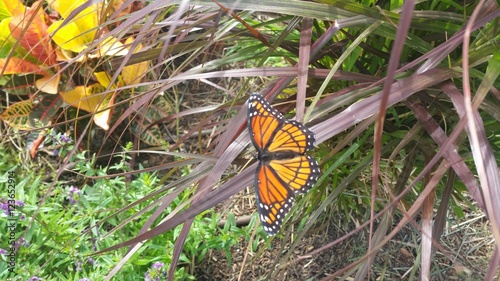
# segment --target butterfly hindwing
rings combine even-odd
[[[314,185],[318,178],[319,174],[319,166],[315,159],[310,156],[304,155],[295,158],[280,160],[271,160],[268,165],[269,165],[277,176],[287,188],[295,193],[301,194],[307,192]]]
[[[285,215],[290,211],[294,201],[294,193],[285,186],[282,183],[269,166],[265,165],[259,165],[256,174],[255,183],[257,198],[257,206],[260,220],[263,228],[268,235],[273,235],[278,232],[280,228]]]
[[[289,159],[281,160],[273,160],[268,163],[260,163],[255,176],[255,183],[259,216],[264,229],[269,235],[273,235],[278,232],[285,216],[290,210],[294,201],[294,194],[300,194],[309,190],[317,180],[319,173],[319,168],[315,159],[305,155]]]

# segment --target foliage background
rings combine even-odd
[[[21,280],[38,277],[44,280],[102,280],[114,277],[126,280],[145,278],[195,279],[195,268],[220,249],[230,268],[238,248],[247,250],[234,277],[258,279],[283,279],[292,275],[291,270],[322,260],[322,254],[347,241],[364,246],[353,255],[331,264],[323,261],[319,270],[303,271],[296,278],[330,279],[340,276],[362,280],[369,278],[446,279],[449,270],[458,276],[457,261],[442,244],[448,216],[463,218],[473,212],[483,219],[488,249],[480,252],[489,269],[470,273],[469,277],[491,280],[498,274],[500,230],[500,184],[498,178],[499,33],[498,28],[499,7],[496,1],[445,2],[385,1],[176,1],[133,2],[41,1],[28,2],[9,0],[0,5],[2,86],[2,183],[15,182],[17,213],[16,243],[18,265],[13,277],[2,263],[1,276]],[[323,174],[315,188],[296,203],[280,235],[267,238],[253,216],[246,227],[237,227],[238,208],[225,200],[252,185],[255,167],[247,133],[245,103],[249,91],[264,94],[285,116],[303,121],[316,133],[317,147],[313,154],[320,160]],[[402,258],[396,255],[384,259],[384,251],[394,250],[390,243],[408,243],[403,238],[410,228],[414,243],[402,254],[410,260],[401,271]],[[315,234],[328,238],[312,244]],[[223,216],[226,224],[218,224]]]

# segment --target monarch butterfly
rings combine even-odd
[[[295,194],[302,194],[309,190],[317,181],[320,171],[317,161],[313,157],[305,155],[305,152],[314,148],[315,134],[298,121],[286,119],[259,94],[253,93],[248,100],[248,127],[252,142],[258,153],[256,158],[260,160],[255,175],[255,185],[259,217],[265,231],[269,235],[273,235],[278,232],[285,216],[290,210],[294,202]]]

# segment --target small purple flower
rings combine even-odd
[[[40,281],[43,279],[36,276],[34,276],[30,278],[29,281]]]
[[[68,143],[73,141],[72,140],[71,137],[69,137],[64,134],[60,136],[61,141]]]
[[[3,210],[5,215],[9,216],[9,215],[13,214],[11,212],[15,210],[13,208],[9,208],[9,204],[7,203],[0,203],[0,210]],[[15,204],[19,207],[23,207],[24,206],[24,202],[20,200],[16,200]]]
[[[97,239],[95,238],[91,238],[92,243],[93,247],[93,250],[96,251],[97,251]],[[97,227],[96,226],[96,231],[98,231]]]
[[[0,248],[0,254],[3,255],[7,254],[7,250]]]
[[[90,279],[86,278],[81,278],[83,279],[79,279],[79,281],[90,281]]]
[[[81,264],[82,266],[82,261],[77,261],[76,264],[76,271],[81,271],[82,269]]]
[[[76,203],[80,194],[80,190],[72,186],[68,188],[68,198],[70,202],[71,205],[77,204]]]
[[[25,246],[27,243],[27,241],[22,237],[20,237],[16,242],[15,240],[15,245],[19,247],[21,246]]]
[[[95,265],[95,261],[91,258],[87,258],[89,259],[87,260],[90,265]]]
[[[152,266],[153,269],[159,269],[165,266],[164,263],[160,262],[155,262]]]
[[[163,271],[162,269],[165,265],[164,263],[160,262],[155,262],[152,266],[145,274],[145,280],[148,281],[159,281],[163,278],[161,277],[165,277],[167,273],[164,269]]]

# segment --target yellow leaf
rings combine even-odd
[[[86,8],[78,14],[68,23],[52,35],[52,39],[62,48],[66,50],[70,50],[74,52],[81,52],[86,48],[88,43],[91,43],[94,39],[99,20],[98,5],[94,4]],[[72,11],[87,1],[79,0],[74,1],[66,0],[60,0],[51,2],[51,7],[59,12],[59,13],[63,19],[68,17]],[[61,20],[53,23],[48,29],[51,33],[57,30],[62,24],[63,20]]]
[[[96,113],[94,116],[94,121],[97,125],[106,130],[109,128],[108,122],[110,114],[110,108],[113,104],[113,93],[103,94],[106,88],[98,84],[94,84],[89,86],[79,86],[70,91],[60,93],[64,101],[70,105],[79,109],[92,113]]]
[[[25,7],[22,2],[23,1],[17,0],[3,0],[1,1],[0,2],[0,20],[2,20],[9,17],[22,14],[25,12]]]
[[[86,41],[85,37],[81,35],[80,29],[78,27],[75,22],[71,22],[61,28],[55,33],[52,36],[52,40],[62,49],[71,51],[77,53],[81,52],[87,48]],[[54,22],[48,29],[48,32],[51,33],[57,29],[61,25],[63,20]]]
[[[77,86],[72,90],[65,92],[60,92],[61,96],[65,102],[69,104],[69,105],[88,112],[95,112],[99,105],[104,99],[104,95],[100,94],[106,89],[98,84],[94,84],[87,87],[85,86]]]
[[[46,76],[35,81],[35,85],[40,91],[51,94],[57,94],[58,92],[58,88],[60,80],[60,75],[61,74],[57,73],[53,76]]]
[[[111,77],[107,74],[109,73],[103,72],[95,72],[94,74],[98,81],[101,85],[107,88],[110,85],[111,81]],[[111,89],[115,89],[117,87],[113,85],[112,84]]]
[[[125,56],[128,52],[124,47],[122,43],[116,39],[114,38],[109,37],[105,39],[104,39],[102,44],[100,45],[98,53],[91,57],[113,56]]]
[[[50,1],[49,4],[52,9],[57,11],[61,16],[63,18],[67,18],[74,9],[84,4],[85,0],[56,0],[54,1]]]
[[[124,67],[121,74],[122,76],[123,83],[126,85],[132,85],[132,84],[141,82],[145,75],[149,69],[149,65],[147,60],[143,62]],[[142,49],[142,45],[140,43],[134,51],[134,54],[138,52]],[[133,39],[132,37],[129,37],[126,42],[125,44],[129,44],[132,43]]]
[[[94,123],[105,130],[109,130],[109,125],[108,123],[110,118],[111,112],[114,109],[110,108],[106,109],[105,108],[109,107],[109,106],[113,105],[114,101],[114,96],[113,94],[109,94],[107,95],[106,95],[105,99],[98,108],[99,113],[98,111],[93,117]],[[106,110],[100,111],[99,111],[101,109],[105,109]]]
[[[34,128],[30,122],[29,115],[34,106],[33,100],[29,99],[24,101],[18,102],[10,106],[0,115],[0,119],[11,126],[11,127],[15,128],[19,130],[30,130]]]
[[[110,108],[94,115],[93,119],[95,124],[105,130],[107,130],[109,129],[109,125],[108,123],[111,112]]]
[[[149,66],[147,61],[128,66],[124,67],[122,71],[122,78],[125,85],[131,85],[136,83],[140,83],[149,69]]]

